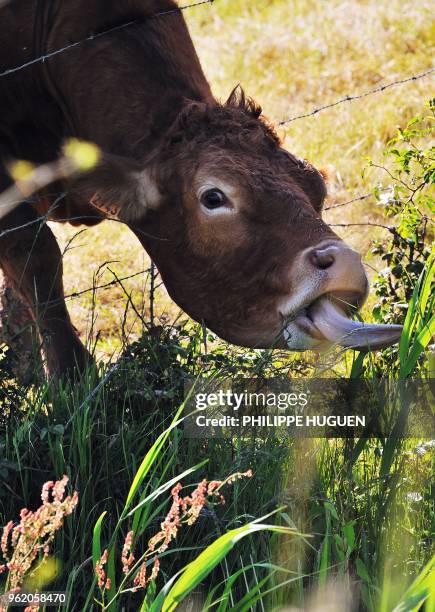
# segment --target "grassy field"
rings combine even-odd
[[[365,318],[400,317],[406,327],[399,350],[366,355],[332,352],[325,356],[239,349],[224,344],[181,315],[160,285],[152,296],[156,327],[147,332],[129,304],[130,297],[146,322],[150,323],[150,273],[140,274],[119,284],[111,281],[149,268],[150,262],[132,234],[118,224],[108,222],[84,231],[51,224],[64,250],[66,294],[110,283],[107,287],[67,300],[74,323],[101,359],[99,372],[91,371],[74,386],[42,384],[24,389],[0,368],[0,526],[27,520],[21,508],[38,509],[44,483],[68,476],[67,494],[78,491],[78,502],[47,497],[44,512],[64,514],[59,522],[50,517],[46,535],[25,539],[25,526],[5,553],[23,547],[19,567],[35,554],[34,574],[26,570],[26,584],[67,592],[67,611],[102,610],[174,610],[176,601],[189,592],[179,610],[348,612],[363,610],[374,612],[435,611],[435,485],[435,444],[433,440],[395,437],[348,439],[282,439],[277,436],[189,440],[173,418],[184,401],[186,381],[199,377],[314,377],[349,376],[356,378],[430,376],[428,320],[433,313],[433,263],[419,250],[417,270],[392,278],[392,263],[383,281],[375,276],[390,260],[381,259],[393,239],[380,228],[362,225],[339,229],[338,233],[366,255],[367,268],[377,287],[366,307]],[[278,122],[349,95],[357,94],[431,68],[435,36],[431,1],[378,3],[373,0],[327,2],[217,0],[185,12],[202,64],[217,96],[223,100],[238,82],[260,103],[270,120]],[[328,172],[329,207],[398,181],[373,166],[363,173],[368,158],[391,167],[384,155],[388,140],[414,116],[426,114],[434,80],[431,76],[288,124],[282,132],[286,148]],[[148,578],[156,562],[146,543],[160,530],[178,493],[170,493],[176,482],[200,505],[193,492],[203,482],[249,471],[253,472],[222,486],[225,505],[212,495],[191,525],[183,524],[167,549],[158,551],[159,573],[146,587],[134,590],[140,562],[146,562]],[[373,197],[324,213],[328,223],[388,222],[409,230],[399,213],[395,217],[384,201]],[[410,305],[404,312],[387,291],[397,281]],[[127,562],[123,549],[132,531],[135,561]],[[0,586],[12,586],[11,572],[2,572],[0,552]],[[97,561],[105,576],[99,589],[95,569]],[[426,148],[430,136],[420,133],[419,146]],[[429,202],[431,178],[421,191]],[[48,560],[43,563],[44,545],[50,536]],[[384,240],[383,247],[372,253],[374,240]],[[398,259],[406,245],[393,246]],[[430,166],[430,152],[423,157]]]

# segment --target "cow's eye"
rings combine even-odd
[[[211,210],[218,208],[225,205],[227,203],[227,199],[225,195],[221,190],[217,189],[210,189],[206,191],[201,195],[201,204],[208,209]]]

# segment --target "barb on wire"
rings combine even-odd
[[[49,52],[22,64],[14,67],[9,68],[0,73],[0,77],[8,76],[36,64],[45,62],[47,60],[62,53],[77,47],[87,42],[89,42],[110,34],[127,28],[135,24],[140,23],[141,20],[135,19],[99,32],[92,34],[85,38]],[[145,19],[152,19],[176,13],[198,6],[206,4],[212,4],[215,0],[199,0],[199,1],[150,15]]]
[[[435,66],[426,71],[397,80],[375,88],[360,94],[348,95],[334,102],[313,109],[312,111],[299,115],[281,121],[276,125],[281,126],[286,125],[297,120],[314,116],[323,111],[345,103],[365,98],[371,95],[383,92],[387,89],[423,78],[435,73]]]

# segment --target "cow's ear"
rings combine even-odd
[[[106,217],[120,220],[126,223],[133,223],[145,217],[147,210],[156,209],[159,205],[161,196],[151,168],[144,168],[134,161],[116,156],[103,154],[97,166],[91,171],[76,178],[73,182],[71,192],[75,195],[79,195],[81,199],[85,199],[96,209]]]

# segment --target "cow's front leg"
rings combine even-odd
[[[26,386],[40,379],[41,367],[40,340],[34,320],[28,307],[22,300],[14,287],[7,278],[1,275],[0,282],[0,342],[8,347],[2,364],[21,384]]]
[[[39,330],[48,375],[70,375],[76,371],[82,371],[91,360],[90,355],[80,341],[76,331],[72,324],[65,304],[62,279],[63,270],[61,253],[55,237],[43,218],[39,217],[36,212],[29,204],[22,203],[0,221],[0,265],[10,285],[27,305]]]

